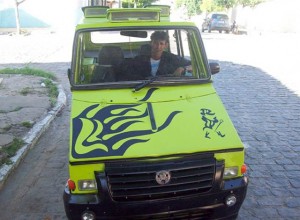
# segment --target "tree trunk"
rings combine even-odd
[[[21,34],[20,21],[19,17],[19,13],[18,6],[19,4],[17,0],[15,0],[15,11],[16,25],[16,34],[19,35]]]

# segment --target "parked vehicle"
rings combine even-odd
[[[221,32],[224,31],[227,33],[229,33],[231,29],[228,16],[226,14],[216,13],[211,13],[205,18],[203,23],[202,24],[202,31],[203,33],[206,29],[209,33],[212,31],[219,31],[219,33],[223,33]]]
[[[170,21],[170,8],[166,6],[153,6],[146,8],[120,9],[108,9],[104,7],[83,7],[85,18],[77,25],[74,40],[71,66],[68,72],[72,94],[71,103],[69,165],[69,178],[65,188],[63,197],[66,215],[70,219],[201,219],[235,219],[246,196],[248,179],[244,162],[244,147],[232,122],[213,85],[211,75],[220,72],[220,64],[208,62],[200,32],[193,22]],[[190,66],[182,66],[182,72],[179,76],[167,71],[164,75],[145,78],[139,68],[144,66],[133,67],[137,56],[145,56],[149,62],[154,45],[151,38],[156,31],[168,33],[168,45],[163,52],[171,53],[179,59],[188,61]]]

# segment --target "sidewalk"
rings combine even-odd
[[[43,133],[48,127],[57,114],[62,110],[66,103],[66,96],[61,86],[58,84],[59,94],[55,106],[51,106],[46,87],[41,83],[43,78],[32,76],[0,74],[0,154],[0,161],[7,161],[7,155],[4,151],[5,148],[12,145],[15,139],[22,139],[24,143],[22,147],[18,151],[15,156],[9,158],[10,162],[0,166],[0,190],[8,176],[17,166],[22,159]]]
[[[41,77],[0,74],[0,150],[8,146],[13,142],[15,138],[23,139],[24,143],[15,156],[10,159],[10,164],[0,166],[0,191],[8,176],[17,166],[26,154],[48,127],[51,122],[66,104],[66,95],[61,84],[61,79],[57,79],[60,85],[58,85],[59,93],[56,105],[51,107],[46,88],[41,86]],[[17,68],[38,63],[48,63],[51,67],[51,63],[62,62],[69,62],[71,53],[73,32],[65,32],[52,33],[51,30],[37,30],[26,36],[20,36],[0,35],[0,46],[2,53],[0,53],[0,68]],[[3,154],[0,153],[0,161],[6,159]],[[57,75],[55,71],[47,70]]]

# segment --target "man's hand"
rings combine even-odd
[[[178,67],[174,72],[173,74],[176,76],[182,76],[184,74],[185,70],[186,69],[182,67]]]

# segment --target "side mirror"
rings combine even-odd
[[[71,79],[71,69],[69,67],[67,71],[69,82]]]
[[[217,73],[220,72],[220,67],[219,63],[213,62],[211,63],[209,63],[210,71],[212,75]]]

